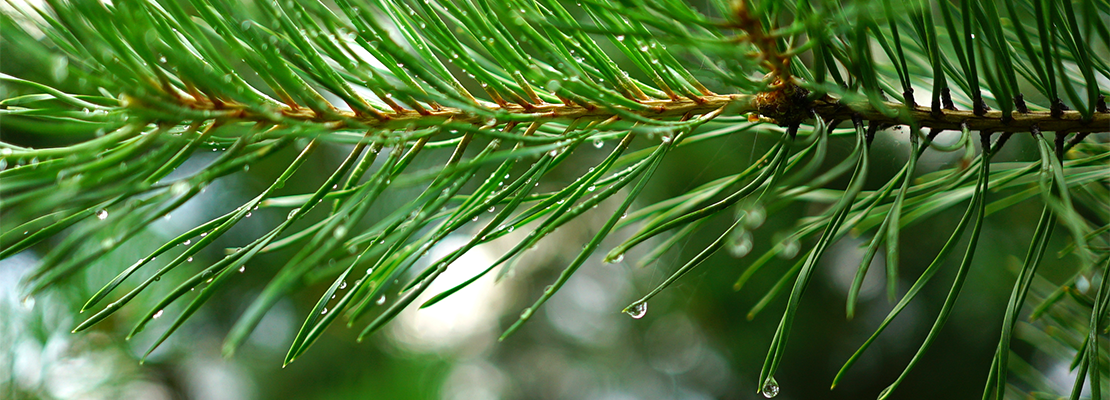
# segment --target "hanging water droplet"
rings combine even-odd
[[[761,394],[766,398],[773,398],[777,396],[780,392],[780,388],[776,380],[771,376],[763,385],[761,389]]]
[[[647,303],[645,302],[643,303],[637,303],[625,310],[624,312],[634,319],[640,319],[646,315],[647,309]]]
[[[187,258],[186,261],[187,262],[192,262],[193,260],[193,256],[192,258],[191,256]]]
[[[237,270],[241,273],[244,273],[245,271],[245,266],[239,266],[241,267]]]
[[[621,254],[619,254],[614,258],[612,259],[611,263],[619,263],[623,261],[625,256],[624,255],[622,252]]]
[[[594,139],[593,141],[593,145],[594,147],[599,149],[603,147],[604,147],[604,141],[603,141],[600,139]]]
[[[615,37],[618,41],[623,42],[625,39],[625,35],[619,35]]]
[[[491,213],[495,212],[496,208],[493,206],[491,206],[487,211]]]
[[[672,139],[673,138],[669,135],[665,135],[661,136],[661,141],[664,143],[670,143]]]
[[[250,218],[252,215],[251,211],[250,213],[249,211],[245,216],[245,218]]]
[[[523,310],[520,316],[521,319],[526,319],[530,318],[533,312],[533,308],[528,308],[524,310]]]
[[[339,290],[342,290],[346,288],[347,286],[347,285],[346,281],[341,281],[340,285],[338,287]]]
[[[347,231],[347,228],[343,226],[340,226],[335,228],[333,232],[333,236],[338,239],[342,239],[346,235]]]
[[[191,244],[191,239],[189,240],[187,240],[181,244],[187,246]]]
[[[152,317],[152,319],[157,319],[161,317],[163,315],[164,311],[165,310],[158,310]]]
[[[102,209],[98,211],[96,215],[99,220],[104,220],[108,217],[108,213],[106,210]]]
[[[383,295],[377,299],[375,303],[378,305],[381,305],[385,303],[386,301],[386,297],[387,296]]]
[[[322,316],[324,314],[327,314],[328,310],[326,307],[322,309],[321,312]]]
[[[594,191],[595,189],[596,191],[596,186],[590,186],[586,189],[590,192]]]

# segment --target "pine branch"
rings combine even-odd
[[[896,295],[901,231],[966,201],[971,204],[947,243],[880,328],[844,366],[845,371],[938,270],[970,224],[972,237],[941,313],[917,355],[924,353],[952,310],[963,287],[985,216],[1027,201],[1039,201],[1045,212],[1013,290],[984,396],[1006,394],[1007,354],[1024,298],[1043,302],[1033,314],[1055,316],[1043,326],[1076,334],[1077,397],[1085,379],[1105,379],[1097,332],[1110,309],[1106,279],[1092,298],[1075,295],[1071,282],[1106,273],[1110,150],[1102,133],[1110,131],[1110,112],[1106,108],[1110,9],[1100,0],[1049,1],[1019,0],[992,1],[890,2],[715,0],[703,8],[682,2],[585,0],[573,6],[554,0],[366,0],[254,2],[250,8],[222,0],[146,1],[48,0],[43,9],[12,3],[0,17],[4,46],[26,50],[26,64],[0,75],[6,99],[0,100],[0,229],[0,259],[29,249],[46,255],[27,283],[34,290],[48,290],[114,251],[218,181],[296,147],[299,154],[251,200],[166,242],[105,284],[83,307],[94,312],[76,330],[88,329],[113,316],[172,272],[189,271],[136,322],[134,336],[173,305],[191,299],[157,343],[161,343],[241,273],[266,274],[269,281],[228,335],[224,353],[232,354],[279,299],[307,286],[332,282],[298,332],[285,361],[292,362],[342,315],[350,326],[373,315],[362,336],[374,333],[409,306],[457,259],[469,250],[520,229],[530,232],[490,267],[424,303],[436,303],[501,266],[503,274],[524,251],[602,202],[619,199],[621,206],[546,292],[501,337],[520,329],[616,229],[636,226],[637,232],[609,252],[608,261],[660,235],[672,235],[645,260],[652,261],[684,237],[710,228],[712,218],[730,219],[729,229],[625,312],[642,318],[648,299],[676,282],[722,247],[746,256],[763,218],[802,201],[832,206],[795,222],[787,238],[750,264],[733,286],[738,290],[771,259],[802,254],[749,312],[751,318],[786,292],[790,296],[757,385],[766,396],[779,393],[775,373],[785,352],[794,317],[826,249],[849,232],[873,233],[867,257],[885,246],[890,297]],[[775,136],[774,146],[744,170],[639,209],[636,198],[669,151],[692,144],[745,133]],[[182,267],[260,207],[288,210],[288,219],[217,261],[195,269]],[[901,171],[874,191],[865,186],[878,132],[894,126],[910,127],[913,153]],[[1049,284],[1035,272],[1055,223],[1068,232],[1079,271],[1067,283]],[[353,144],[345,160],[309,193],[277,195],[315,153],[333,143]],[[588,171],[548,193],[534,190],[586,142],[601,149],[607,141],[618,144]],[[1030,133],[1039,149],[1039,161],[1012,164],[991,160],[1016,133]],[[466,246],[422,268],[417,262],[446,237],[476,228]],[[960,167],[918,172],[917,159],[929,151],[964,151]],[[418,188],[410,201],[365,222],[382,197],[402,188]],[[289,250],[294,255],[271,270],[245,270],[259,255]],[[218,152],[217,159],[184,177],[172,174],[200,151]],[[850,155],[827,168],[829,143],[855,142]],[[869,262],[862,262],[847,302],[850,315]],[[1089,320],[1063,322],[1062,301],[1090,316]],[[132,282],[160,256],[172,259],[140,283]],[[942,146],[933,140],[944,130],[959,132],[956,143]],[[410,171],[418,158],[436,167]],[[844,190],[828,187],[844,178],[851,182]],[[438,149],[453,149],[449,156],[431,156]],[[496,215],[477,228],[480,214]]]

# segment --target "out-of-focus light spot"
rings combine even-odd
[[[401,313],[391,325],[389,337],[404,349],[416,352],[432,352],[458,348],[480,333],[488,333],[497,327],[496,320],[504,304],[506,290],[494,284],[493,276],[484,277],[430,307],[423,309],[417,307],[433,296],[464,282],[493,263],[496,259],[482,245],[470,250],[447,268],[413,304],[410,308]],[[470,237],[461,234],[450,236],[431,250],[429,260],[437,260],[466,244]]]
[[[483,361],[459,363],[452,370],[444,381],[440,389],[440,398],[444,400],[500,400],[507,384],[507,379],[503,373],[493,365]]]
[[[619,314],[622,307],[618,300],[623,300],[627,295],[628,282],[622,269],[608,267],[580,270],[572,276],[557,294],[549,300],[542,310],[548,318],[551,328],[574,339],[580,343],[595,346],[607,346],[623,336],[629,320],[626,316]]]
[[[646,333],[644,345],[649,364],[658,371],[669,374],[680,374],[691,370],[703,356],[704,350],[703,340],[699,330],[694,325],[683,313],[672,313],[660,318],[653,323]]]
[[[823,270],[828,271],[830,285],[846,296],[855,278],[866,248],[866,244],[862,238],[849,238],[845,237],[831,246],[821,263],[831,266]],[[880,294],[883,289],[882,275],[885,270],[885,258],[880,252],[872,260],[859,290],[858,298],[860,302],[868,301]]]

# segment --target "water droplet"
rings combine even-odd
[[[647,45],[643,45],[639,47],[639,50],[642,52],[647,52],[649,48]]]
[[[753,236],[750,231],[744,230],[734,236],[734,241],[729,248],[730,253],[735,257],[740,258],[749,254],[753,248]]]
[[[187,258],[186,262],[192,262],[193,260],[193,256],[192,258],[191,256]]]
[[[164,313],[164,310],[158,310],[152,317],[152,319],[157,319],[161,317]]]
[[[108,217],[108,213],[106,210],[102,209],[98,211],[96,215],[99,220],[104,220]]]
[[[744,227],[748,229],[755,229],[761,226],[765,222],[766,216],[766,209],[759,203],[753,205],[745,211],[745,215],[743,223]]]
[[[623,261],[625,257],[623,253],[620,253],[622,254],[618,254],[615,258],[612,259],[611,263],[619,263]]]
[[[189,184],[183,181],[172,184],[170,189],[171,193],[176,196],[186,194],[189,190]]]
[[[327,314],[328,310],[326,307],[322,309],[321,314],[324,315],[322,314]]]
[[[24,308],[24,309],[29,310],[33,309],[34,306],[36,301],[34,297],[32,296],[27,296],[22,299],[21,304]]]
[[[244,273],[245,271],[245,266],[239,266],[241,267],[237,270],[241,273]]]
[[[619,35],[615,37],[618,41],[623,42],[625,39],[625,35]]]
[[[800,249],[800,245],[798,241],[793,238],[787,238],[782,244],[782,250],[778,254],[779,257],[786,259],[791,259],[795,257],[798,253]]]
[[[593,145],[594,147],[599,149],[603,147],[604,147],[604,141],[603,141],[600,139],[594,139],[593,141]]]
[[[487,211],[491,213],[495,212],[496,208],[493,206],[491,206]]]
[[[590,186],[586,189],[590,192],[594,191],[595,189],[596,191],[596,186]]]
[[[334,237],[338,239],[344,238],[347,232],[347,228],[343,226],[340,226],[334,229],[333,233]]]
[[[545,87],[548,91],[552,92],[556,92],[560,90],[561,88],[561,82],[558,80],[552,79],[547,82]]]
[[[347,287],[347,283],[345,281],[341,281],[340,285],[338,287],[339,290],[342,290],[346,288]]]
[[[250,218],[252,215],[251,211],[250,213],[249,211],[245,216],[245,218]]]
[[[645,302],[643,303],[637,303],[628,308],[624,312],[634,319],[640,319],[646,315],[647,309],[647,303]]]
[[[377,299],[375,303],[378,305],[381,305],[385,303],[386,301],[386,297],[387,296],[383,295]]]
[[[763,385],[761,389],[761,394],[766,398],[773,398],[777,396],[780,392],[780,388],[776,380],[771,376]]]
[[[528,308],[524,310],[523,310],[520,316],[521,319],[526,319],[530,318],[533,312],[533,308]]]

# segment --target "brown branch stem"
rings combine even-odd
[[[1091,133],[1096,132],[1110,132],[1110,112],[1096,111],[1090,121],[1084,121],[1080,112],[1072,110],[1064,111],[1057,116],[1050,111],[1012,112],[1010,120],[1004,120],[1001,111],[993,110],[977,116],[972,110],[945,110],[937,116],[929,107],[916,106],[906,112],[906,106],[898,103],[884,103],[884,107],[897,112],[895,117],[884,114],[866,102],[848,104],[828,97],[803,104],[787,104],[786,111],[794,114],[802,110],[811,110],[826,121],[851,119],[857,115],[865,120],[884,125],[908,125],[907,114],[922,129],[959,130],[964,123],[972,130],[989,131],[993,133],[1014,132],[1030,132],[1036,127],[1045,132]],[[328,124],[334,129],[370,128],[387,130],[408,127],[424,127],[438,125],[447,121],[483,124],[489,122],[490,117],[472,114],[457,108],[446,107],[421,113],[410,111],[386,114],[388,118],[384,120],[347,111],[336,111],[330,119],[309,109],[301,107],[296,109],[286,108],[281,112],[287,117],[300,120]],[[698,98],[657,99],[640,101],[649,108],[643,110],[619,109],[653,119],[673,118],[685,115],[704,115],[725,106],[731,106],[729,110],[734,115],[760,111],[766,96],[737,94],[703,96]],[[533,104],[529,109],[511,102],[503,106],[489,105],[491,110],[515,116],[502,121],[518,120],[542,122],[554,120],[602,120],[619,117],[616,109],[596,106],[586,107],[576,104]],[[190,103],[193,108],[215,111],[229,111],[227,120],[269,121],[267,117],[226,103],[219,107],[207,102]],[[787,119],[798,120],[807,119],[811,116],[789,115]],[[773,120],[779,120],[785,116],[764,115]],[[791,102],[790,97],[780,96],[781,101]]]

